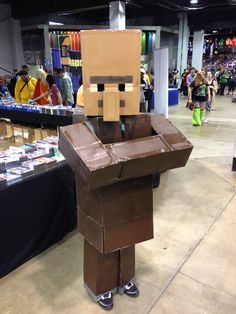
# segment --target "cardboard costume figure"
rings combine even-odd
[[[116,31],[112,30],[95,30],[93,31],[81,31],[81,41],[83,66],[84,110],[87,117],[86,122],[60,128],[59,148],[74,171],[76,176],[76,185],[79,232],[84,236],[84,285],[89,293],[99,304],[103,309],[111,309],[113,305],[112,294],[118,292],[133,297],[138,296],[139,292],[134,280],[135,276],[135,244],[153,238],[153,217],[152,174],[185,165],[192,150],[192,145],[169,121],[158,115],[139,114],[141,31],[135,30]]]

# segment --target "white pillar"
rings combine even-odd
[[[159,49],[155,49],[154,52],[154,88],[155,92],[154,107],[156,113],[163,114],[167,119],[168,117],[168,67],[169,67],[168,63],[169,57],[168,48],[161,48]]]
[[[178,15],[179,21],[179,28],[178,47],[177,67],[177,68],[179,72],[180,81],[178,82],[181,83],[181,75],[182,74],[184,69],[187,68],[188,50],[189,35],[189,31],[187,15],[185,14],[180,14]]]
[[[172,34],[168,35],[170,36],[168,41],[169,53],[169,66],[172,70],[173,69],[176,67],[175,61],[177,60],[174,57],[174,41],[173,36]]]
[[[110,29],[114,29],[123,30],[126,28],[126,24],[125,7],[125,2],[121,1],[111,1],[109,5],[109,15],[110,25]]]
[[[156,49],[160,48],[161,34],[161,26],[157,26],[156,29],[156,35],[155,39],[156,43]]]
[[[203,47],[204,37],[204,31],[196,31],[194,32],[193,45],[192,63],[192,67],[196,68],[197,70],[201,70],[202,66]]]
[[[52,71],[51,67],[52,69],[52,57],[50,45],[49,34],[49,27],[48,25],[44,25],[43,29],[44,35],[45,52],[45,67],[47,64],[47,68],[51,69]]]

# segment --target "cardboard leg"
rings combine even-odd
[[[95,299],[105,292],[111,291],[116,292],[118,287],[119,261],[119,250],[108,254],[102,254],[97,250],[88,242],[84,239],[84,280],[85,286],[91,296]]]
[[[119,287],[123,287],[125,285],[130,281],[134,279],[135,273],[135,247],[134,245],[120,250],[119,253],[120,262],[119,279]]]
[[[101,294],[111,291],[115,294],[119,290],[120,293],[123,293],[123,286],[127,284],[129,281],[134,280],[135,272],[135,249],[134,245],[108,254],[102,254],[97,250],[88,242],[84,239],[84,281],[85,287],[92,298],[97,301]]]

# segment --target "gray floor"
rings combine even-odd
[[[216,110],[209,117],[209,123],[198,127],[191,127],[191,112],[185,108],[185,99],[181,97],[181,105],[170,107],[169,119],[191,140],[195,147],[190,160],[185,168],[175,169],[162,174],[160,187],[154,191],[154,213],[155,235],[154,239],[136,246],[136,270],[137,280],[140,290],[140,296],[136,299],[131,299],[126,296],[115,295],[113,313],[193,314],[236,314],[236,174],[231,171],[232,160],[236,133],[236,104],[231,103],[230,97],[217,97]],[[64,313],[68,314],[81,313],[104,313],[89,297],[83,288],[82,271],[82,237],[76,233],[71,233],[64,240],[22,266],[12,273],[0,280],[0,314]]]

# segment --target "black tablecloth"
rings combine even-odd
[[[73,123],[73,115],[56,115],[40,113],[28,112],[14,110],[4,109],[0,108],[0,118],[6,118],[16,122],[20,122],[42,126],[40,125],[49,126],[64,126],[69,125]]]
[[[58,241],[68,232],[73,230],[76,225],[76,213],[75,184],[74,175],[68,165],[64,165],[45,173],[14,184],[0,191],[0,277],[5,275],[20,265]]]

